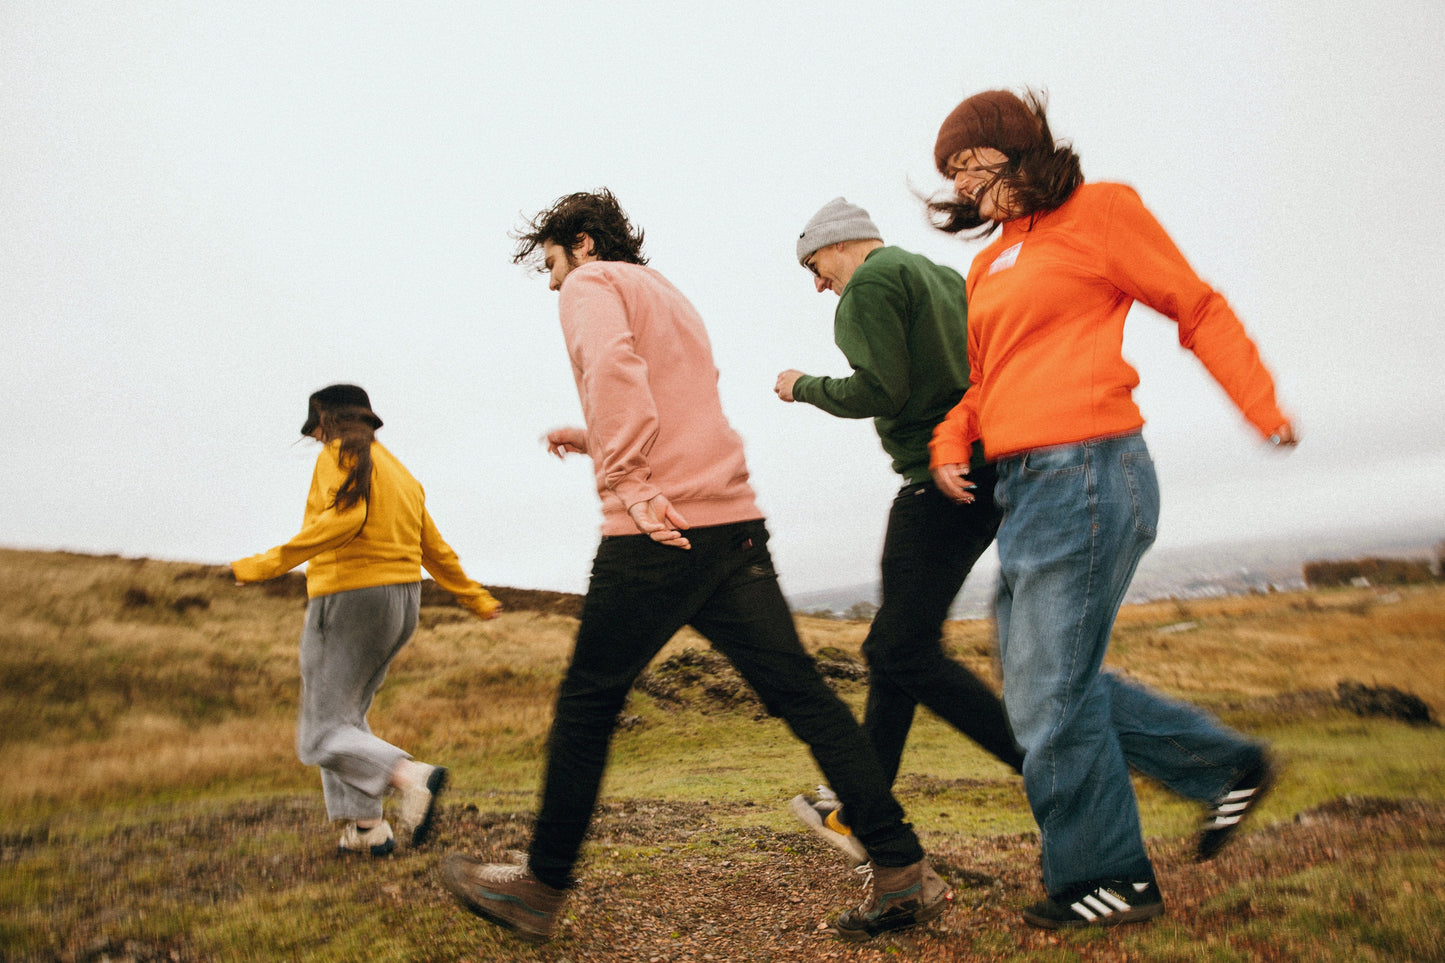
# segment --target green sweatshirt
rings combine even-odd
[[[883,448],[892,459],[893,468],[910,484],[930,480],[928,445],[935,425],[958,403],[969,383],[965,285],[960,273],[895,246],[873,249],[855,272],[839,298],[834,321],[835,342],[854,370],[847,378],[805,375],[793,385],[793,397],[840,418],[872,417]],[[975,450],[975,462],[981,460],[981,450]]]

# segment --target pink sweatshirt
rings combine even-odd
[[[724,417],[717,388],[718,375],[703,322],[691,303],[660,273],[649,267],[622,262],[596,261],[582,264],[568,272],[560,291],[558,311],[585,419],[588,449],[593,461],[603,509],[603,535],[640,534],[626,508],[662,493],[694,528],[762,518],[749,482],[742,440]]]

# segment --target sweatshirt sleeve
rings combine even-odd
[[[484,588],[466,575],[455,552],[443,538],[429,513],[423,510],[423,525],[421,539],[422,565],[440,587],[452,594],[459,603],[482,618],[488,618],[499,606],[497,600]]]
[[[886,417],[898,415],[910,397],[910,363],[905,322],[901,309],[901,294],[876,280],[846,287],[835,314],[835,341],[853,369],[853,374],[846,378],[804,375],[792,386],[795,399],[811,404],[832,415],[847,418]]]
[[[1132,189],[1121,187],[1111,206],[1105,264],[1111,281],[1125,293],[1178,323],[1179,343],[1196,355],[1246,418],[1265,437],[1287,421],[1276,402],[1275,385],[1254,344],[1224,297],[1199,278],[1167,233]]]
[[[561,290],[559,310],[569,352],[581,375],[581,392],[592,457],[598,465],[606,487],[616,493],[626,507],[650,500],[661,492],[652,482],[648,456],[656,440],[659,421],[657,409],[649,384],[647,364],[634,348],[634,337],[621,296],[602,274],[590,271],[578,271],[569,276]]]
[[[339,446],[333,444],[322,451],[316,462],[301,531],[290,540],[263,553],[234,561],[231,566],[237,580],[249,583],[278,577],[321,553],[341,547],[360,531],[366,519],[367,504],[364,499],[345,511],[335,507],[335,497],[347,474],[338,463]]]
[[[935,426],[929,446],[931,468],[952,464],[973,464],[973,444],[980,438],[977,426],[977,412],[973,404],[978,395],[977,391],[969,390],[955,407]]]
[[[929,446],[931,468],[952,464],[971,464],[978,460],[973,458],[975,442],[981,440],[978,411],[983,368],[979,346],[977,325],[970,325],[968,331],[968,352],[970,367],[970,385],[961,399],[935,427]]]

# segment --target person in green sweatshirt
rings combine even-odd
[[[940,493],[930,475],[928,446],[935,426],[960,400],[969,382],[964,281],[960,274],[921,255],[888,245],[865,210],[838,197],[821,207],[797,239],[797,258],[813,275],[816,291],[837,294],[833,338],[853,370],[848,377],[815,376],[791,368],[779,373],[774,391],[783,402],[806,402],[837,418],[872,418],[882,446],[903,483],[890,509],[882,558],[882,600],[862,648],[871,673],[863,726],[891,783],[895,779],[917,705],[922,704],[1018,773],[1023,763],[999,699],[985,683],[942,650],[942,625],[971,568],[993,540],[1001,517],[992,497],[993,473],[978,445],[974,448],[973,488],[966,503],[955,503]],[[832,792],[821,786],[817,795],[798,795],[791,809],[808,827],[857,863],[865,859]]]

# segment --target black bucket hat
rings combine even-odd
[[[335,384],[319,390],[311,395],[308,401],[308,413],[307,418],[301,429],[301,435],[310,436],[319,424],[321,411],[342,408],[353,408],[362,409],[374,429],[382,427],[383,422],[371,409],[371,403],[365,390],[358,386],[347,384]]]

